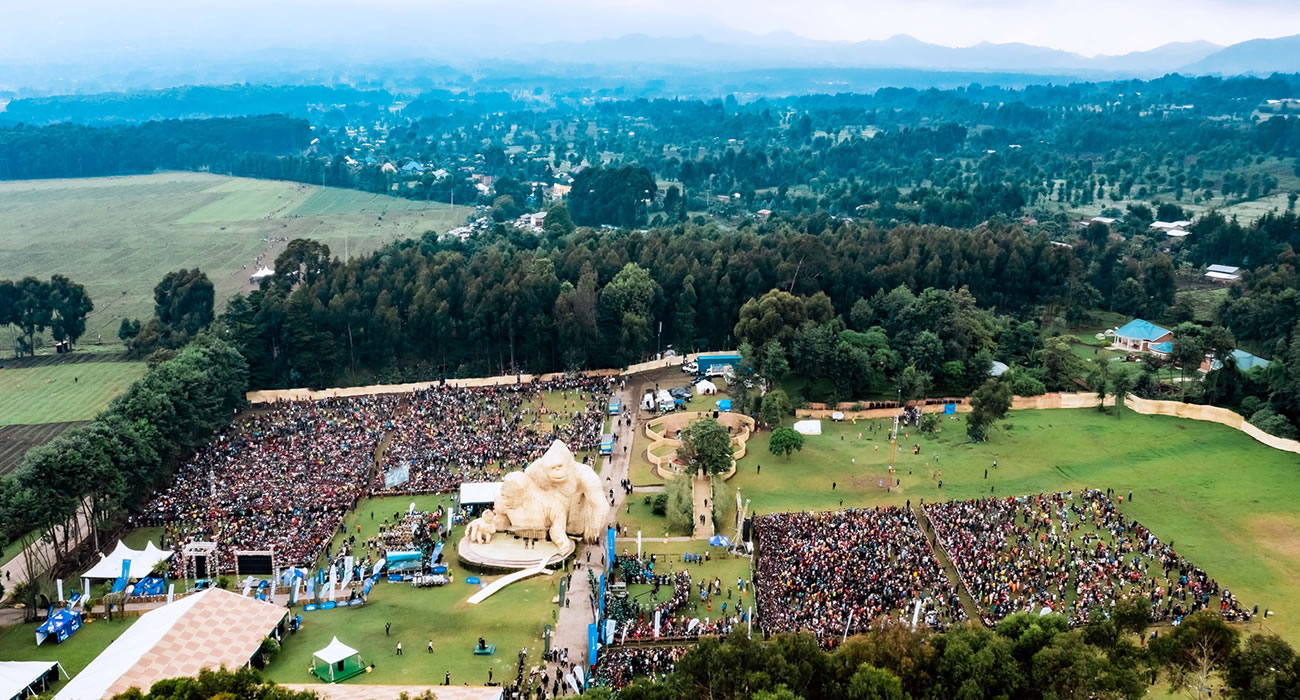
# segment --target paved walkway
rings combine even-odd
[[[595,620],[591,604],[591,595],[587,570],[589,566],[597,581],[605,569],[604,559],[606,550],[603,536],[602,543],[593,545],[580,544],[574,560],[580,567],[571,569],[570,586],[566,595],[569,605],[560,609],[552,641],[552,649],[569,649],[569,662],[587,670],[587,626]],[[627,416],[619,416],[613,431],[616,437],[614,454],[602,461],[600,474],[607,490],[613,489],[614,495],[608,526],[616,521],[625,498],[619,482],[628,478],[635,425],[627,426]],[[636,410],[635,386],[630,386],[614,394],[631,412]],[[554,664],[548,664],[552,679],[559,668]]]
[[[711,506],[711,500],[713,496],[712,481],[708,477],[697,476],[693,483],[694,513],[694,524],[693,538],[707,540],[715,534]]]

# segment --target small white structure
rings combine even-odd
[[[362,667],[360,656],[358,651],[339,641],[335,635],[328,646],[313,653],[313,672],[323,680],[334,682],[356,674],[358,668]]]
[[[695,385],[695,391],[697,395],[713,395],[717,393],[718,389],[714,383],[706,379],[699,382]]]
[[[461,484],[459,495],[459,501],[461,505],[493,505],[499,497],[503,482],[496,482],[465,482]]]
[[[822,435],[821,420],[802,420],[794,423],[793,428],[796,432],[805,435]]]
[[[1182,238],[1190,235],[1190,232],[1182,229],[1170,229],[1166,231],[1166,236],[1172,238]]]
[[[1181,220],[1170,222],[1158,221],[1154,221],[1150,226],[1151,229],[1160,230],[1165,230],[1184,229],[1190,226],[1193,222],[1185,220]]]
[[[250,284],[259,284],[264,279],[275,276],[275,274],[273,270],[267,267],[263,266],[250,276],[249,279]]]
[[[150,576],[154,566],[160,562],[168,560],[173,556],[173,552],[159,549],[151,542],[147,543],[144,550],[132,550],[119,540],[112,553],[106,556],[87,572],[82,575],[84,579],[116,579],[121,576],[124,561],[130,560],[128,580],[136,580]]]
[[[1000,377],[1009,369],[1008,365],[1002,362],[994,360],[991,364],[988,375],[992,377]]]
[[[1240,279],[1240,267],[1221,265],[1209,265],[1205,277],[1220,281],[1236,281]]]

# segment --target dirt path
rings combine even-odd
[[[933,526],[919,504],[913,504],[912,508],[922,532],[931,546],[935,559],[957,590],[962,607],[968,617],[972,620],[981,620],[978,607],[970,592],[965,585],[943,547],[937,541]]]
[[[693,538],[706,540],[715,534],[710,501],[713,496],[712,482],[708,477],[698,476],[694,479],[693,486],[694,509]]]

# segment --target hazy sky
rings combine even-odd
[[[0,57],[56,63],[115,52],[197,51],[227,53],[263,48],[364,48],[368,51],[439,56],[460,47],[484,48],[511,42],[548,42],[610,37],[633,32],[683,36],[696,33],[723,38],[735,32],[764,33],[787,30],[808,38],[836,40],[882,39],[903,32],[929,42],[962,47],[983,41],[1033,43],[1090,55],[1149,49],[1167,42],[1203,39],[1224,45],[1252,38],[1300,34],[1300,0],[662,0],[652,3],[623,0],[460,0],[158,0],[4,0],[5,29],[0,36]]]

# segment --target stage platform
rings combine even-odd
[[[508,533],[497,533],[491,543],[485,545],[472,543],[468,538],[463,538],[457,543],[456,551],[461,564],[472,569],[493,572],[506,572],[537,568],[541,565],[552,568],[560,566],[567,557],[562,557],[556,544],[549,541],[538,541],[530,548],[525,546],[525,540]]]

